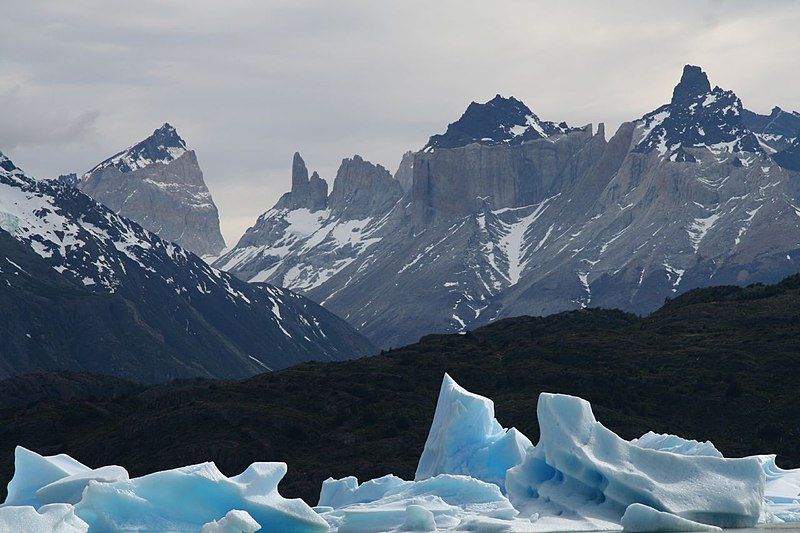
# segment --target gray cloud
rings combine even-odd
[[[442,131],[473,100],[483,101],[498,93],[518,96],[544,118],[579,124],[606,122],[610,130],[666,102],[684,63],[702,64],[715,84],[732,89],[754,110],[767,111],[774,105],[800,109],[800,57],[795,29],[800,26],[800,5],[791,2],[687,1],[666,3],[627,1],[596,2],[466,1],[274,1],[268,2],[152,1],[109,4],[103,0],[51,1],[21,4],[4,14],[0,61],[0,147],[35,176],[87,170],[98,161],[145,136],[164,121],[173,123],[196,151],[221,212],[226,239],[232,241],[288,188],[291,153],[300,149],[311,168],[332,179],[341,158],[357,153],[393,169],[405,150],[422,146],[429,135]]]

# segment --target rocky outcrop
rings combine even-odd
[[[413,151],[408,151],[404,153],[394,177],[400,184],[403,190],[407,192],[411,190],[413,182],[413,175],[414,153]]]
[[[136,222],[166,240],[174,242],[199,255],[217,256],[225,246],[220,229],[218,210],[205,183],[195,152],[189,149],[171,125],[165,124],[145,140],[113,156],[86,173],[76,184],[82,191],[119,214]]]
[[[796,138],[782,150],[774,154],[773,158],[781,167],[790,171],[800,172],[800,137]]]
[[[328,202],[333,214],[341,218],[350,220],[361,219],[371,215],[386,213],[403,195],[402,185],[382,166],[369,163],[356,154],[353,158],[344,159],[339,167]]]
[[[292,186],[291,191],[283,195],[276,205],[276,209],[295,209],[306,208],[313,212],[327,208],[328,185],[315,171],[310,178],[305,163],[300,154],[296,152],[293,157],[291,181]]]
[[[70,173],[68,174],[63,174],[58,176],[55,180],[70,186],[75,187],[79,184],[79,179],[76,173]]]
[[[755,134],[763,146],[779,151],[787,148],[792,141],[797,138],[797,133],[800,129],[800,113],[785,111],[776,106],[769,115],[761,115],[746,109],[742,109],[742,118],[747,128]]]

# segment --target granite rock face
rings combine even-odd
[[[352,158],[343,160],[338,170],[328,202],[332,212],[337,217],[348,220],[359,219],[385,213],[392,208],[403,194],[402,186],[383,166],[370,163],[357,155]]]
[[[109,207],[118,214],[135,221],[166,240],[174,242],[201,256],[217,256],[225,246],[220,229],[218,210],[205,183],[195,152],[187,148],[184,141],[172,126],[165,124],[148,138],[100,163],[84,175],[75,185],[86,194]]]
[[[735,93],[713,86],[700,68],[687,65],[669,103],[623,125],[608,139],[603,125],[578,128],[541,120],[517,99],[497,97],[485,104],[471,104],[462,118],[402,162],[393,182],[364,166],[360,190],[376,195],[371,202],[359,195],[354,213],[343,216],[334,211],[334,192],[347,190],[336,183],[323,216],[276,208],[265,213],[229,254],[215,264],[245,279],[266,281],[298,290],[343,317],[381,347],[400,346],[431,332],[464,331],[503,317],[544,314],[590,306],[615,307],[646,314],[678,294],[699,286],[776,281],[800,269],[800,162],[800,122],[797,114],[773,110],[769,116],[747,111]],[[394,185],[365,188],[366,182]],[[355,174],[341,169],[337,179]],[[411,188],[401,184],[411,174]]]
[[[407,192],[411,190],[413,183],[413,175],[414,151],[408,151],[404,153],[394,177],[400,184],[403,190]]]
[[[291,183],[292,187],[290,192],[284,194],[276,204],[276,208],[293,210],[303,208],[308,209],[312,212],[327,208],[328,185],[315,171],[309,179],[307,167],[300,154],[296,152],[293,158]]]

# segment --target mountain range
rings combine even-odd
[[[375,344],[385,348],[407,344],[430,332],[462,332],[504,317],[545,314],[586,307],[614,307],[644,315],[692,287],[776,281],[800,269],[800,114],[775,108],[768,116],[749,111],[732,91],[713,86],[701,68],[687,64],[669,102],[622,126],[608,139],[603,125],[576,127],[541,119],[519,99],[497,96],[485,104],[471,103],[462,117],[415,152],[405,154],[395,174],[358,156],[343,160],[331,188],[314,172],[309,179],[305,161],[296,153],[292,165],[292,187],[273,208],[263,213],[242,238],[213,264],[247,281],[269,282],[302,293],[348,321]]]
[[[161,238],[61,181],[31,179],[6,156],[0,154],[0,307],[4,319],[0,327],[0,377],[42,370],[66,370],[105,373],[143,382],[158,382],[192,375],[234,379],[311,360],[336,360],[374,353],[373,345],[338,317],[304,297],[272,285],[247,283],[209,266],[197,256]]]

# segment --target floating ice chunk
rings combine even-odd
[[[451,529],[457,527],[464,519],[490,518],[508,522],[516,517],[517,512],[501,492],[498,486],[465,476],[444,474],[419,481],[405,481],[400,485],[390,488],[382,498],[370,502],[353,504],[322,514],[332,527],[338,527],[338,533],[361,533],[379,531],[402,530],[407,519],[407,507],[412,506],[419,506],[430,512],[434,519],[436,527],[443,529]],[[422,515],[421,511],[411,511],[417,515]]]
[[[285,463],[254,463],[239,475],[227,479],[212,462],[175,469],[158,472],[131,480],[111,483],[91,482],[85,492],[82,499],[75,507],[77,515],[98,531],[135,530],[181,531],[197,531],[204,525],[226,515],[230,511],[236,509],[247,512],[266,531],[327,532],[328,524],[301,499],[284,499],[277,491],[278,482],[284,477],[287,468]]]
[[[505,491],[505,474],[508,469],[522,462],[526,452],[532,445],[529,439],[514,428],[504,429],[495,419],[493,402],[489,399],[467,391],[458,385],[449,375],[445,374],[441,388],[432,425],[414,477],[419,480],[442,474],[457,474],[466,475],[495,484]]]
[[[87,474],[93,470],[65,454],[49,456],[43,456],[18,445],[15,450],[14,464],[15,468],[14,475],[8,485],[7,490],[7,497],[3,505],[30,505],[38,509],[44,502],[38,499],[37,492],[42,488],[61,479],[78,474]]]
[[[407,482],[391,474],[359,484],[356,477],[350,476],[340,479],[329,478],[323,482],[318,506],[328,506],[334,508],[338,508],[355,503],[365,503],[377,500],[383,497],[389,489],[396,487]]]
[[[41,533],[45,532],[56,533],[86,533],[89,528],[88,524],[75,515],[73,506],[68,504],[51,504],[40,507],[37,511],[33,506],[10,506],[0,508],[0,531],[19,533]]]
[[[685,519],[670,513],[659,511],[642,504],[635,503],[628,506],[621,520],[624,531],[634,533],[667,532],[690,532],[713,531],[721,531],[721,528]]]
[[[520,511],[527,514],[538,511],[542,516],[537,524],[547,524],[548,515],[568,520],[572,516],[579,521],[593,521],[605,528],[619,522],[625,509],[633,503],[641,503],[660,511],[665,511],[687,519],[721,527],[751,527],[757,523],[762,507],[764,492],[764,474],[757,458],[731,459],[703,456],[688,456],[642,448],[621,438],[597,422],[588,402],[571,396],[542,393],[539,398],[537,412],[541,435],[539,443],[529,451],[524,462],[508,471],[506,481],[509,498]]]
[[[219,520],[207,523],[202,526],[200,533],[255,533],[262,528],[247,512],[239,510],[230,510],[224,517]]]
[[[403,531],[427,532],[436,530],[436,524],[433,513],[424,507],[419,505],[409,505],[406,509],[406,516],[405,521],[400,529]]]
[[[666,451],[683,455],[696,456],[700,456],[723,457],[723,456],[710,441],[701,442],[668,434],[659,434],[651,431],[630,442],[642,448]]]

